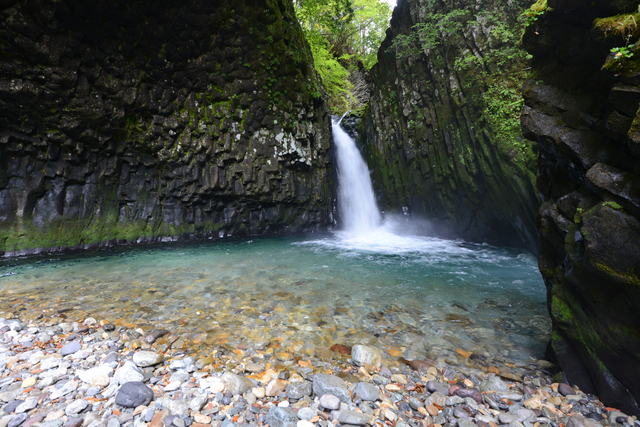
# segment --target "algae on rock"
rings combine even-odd
[[[0,74],[0,254],[26,252],[46,248],[72,247],[133,241],[313,230],[332,224],[333,183],[330,162],[330,112],[291,2],[212,2],[197,0],[177,3],[136,0],[128,3],[31,0],[4,2],[0,14],[0,51],[3,58]]]
[[[388,212],[398,212],[403,208],[414,214],[432,220],[443,235],[502,245],[528,248],[537,253],[538,245],[534,214],[539,204],[534,186],[536,170],[535,146],[522,137],[519,120],[522,103],[519,87],[528,75],[526,53],[518,44],[524,21],[522,14],[527,2],[492,0],[470,3],[464,0],[444,3],[418,0],[399,2],[394,12],[390,28],[378,54],[378,63],[372,70],[371,98],[359,132],[359,143],[373,172],[372,177],[380,205]]]
[[[523,88],[526,106],[522,116],[522,126],[526,136],[538,143],[540,151],[538,189],[544,201],[539,211],[538,220],[542,248],[539,257],[539,266],[547,287],[548,303],[554,329],[548,355],[559,363],[567,380],[585,392],[597,394],[604,403],[630,414],[640,415],[640,189],[640,153],[635,123],[640,123],[640,81],[637,66],[637,34],[624,29],[637,11],[637,1],[607,2],[603,0],[583,4],[549,0],[550,9],[527,28],[523,36],[525,47],[533,56],[533,65],[538,75],[538,82],[528,81]]]

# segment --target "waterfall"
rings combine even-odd
[[[353,140],[340,126],[341,118],[332,123],[332,132],[337,153],[339,189],[338,200],[339,211],[343,222],[345,232],[355,235],[365,235],[376,230],[381,225],[381,217],[377,207],[368,168]]]

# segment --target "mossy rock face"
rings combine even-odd
[[[594,37],[594,19],[596,36],[600,35],[597,26],[619,21],[621,14],[637,12],[637,3],[621,2],[594,2],[587,4],[548,0],[549,9],[524,32],[523,41],[526,48],[534,55],[533,62],[541,80],[527,83],[523,90],[526,106],[521,120],[525,135],[538,143],[540,149],[538,189],[546,201],[539,210],[538,225],[541,238],[540,268],[548,291],[549,308],[554,327],[550,349],[570,383],[578,385],[583,391],[597,394],[608,406],[619,408],[629,414],[640,415],[640,228],[640,152],[637,148],[638,109],[640,102],[638,83],[633,68],[636,46],[630,47],[631,57],[610,53],[612,37]],[[560,40],[555,49],[550,49],[550,40]]]
[[[126,3],[35,0],[27,2],[5,1],[0,12],[0,48],[3,58],[0,80],[0,253],[24,253],[45,248],[83,247],[118,242],[311,230],[332,225],[333,173],[331,169],[330,112],[291,2],[215,2],[196,0],[179,3],[137,0]]]
[[[526,53],[517,47],[523,24],[521,14],[529,4],[523,1],[490,0],[475,8],[476,3],[465,0],[450,2],[429,2],[411,1],[399,2],[393,14],[390,30],[378,53],[378,63],[372,70],[371,98],[357,130],[360,146],[372,171],[373,184],[381,206],[387,212],[405,212],[431,220],[441,236],[515,247],[524,247],[535,253],[539,249],[534,213],[540,204],[535,190],[536,156],[535,146],[522,137],[518,118],[523,104],[520,95],[521,82],[528,74]],[[416,29],[435,25],[433,16],[455,16],[450,23],[463,28],[452,36],[438,39],[428,46],[420,44]],[[495,37],[499,33],[513,36],[508,43]],[[410,42],[401,48],[396,43],[404,37]],[[475,62],[480,56],[486,59],[481,63]]]

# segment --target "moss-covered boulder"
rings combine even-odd
[[[537,81],[529,81],[522,87],[526,105],[522,118],[524,134],[538,143],[540,151],[538,189],[544,200],[538,218],[542,249],[539,256],[539,265],[547,287],[549,308],[553,323],[553,333],[548,352],[560,365],[567,380],[586,392],[595,393],[607,404],[631,414],[640,415],[640,249],[640,152],[637,148],[640,96],[636,66],[640,53],[634,43],[638,36],[634,28],[624,29],[624,22],[634,22],[638,2],[566,2],[549,0],[547,7],[530,22],[523,36],[525,46],[533,56],[533,65],[539,76]]]
[[[372,172],[372,176],[381,207],[387,212],[408,212],[431,220],[441,235],[494,244],[527,248],[537,253],[538,245],[534,213],[539,205],[535,187],[536,163],[535,145],[522,137],[519,121],[522,104],[520,86],[529,73],[526,53],[519,45],[524,19],[521,14],[529,2],[496,0],[436,2],[423,0],[400,0],[393,14],[390,28],[378,54],[378,63],[372,70],[371,98],[361,124],[359,141]]]
[[[45,248],[73,247],[116,242],[282,232],[315,229],[331,224],[332,175],[330,171],[330,115],[291,1],[216,1],[194,0],[182,2],[134,0],[129,2],[95,1],[11,0],[0,2],[0,254],[27,252]]]

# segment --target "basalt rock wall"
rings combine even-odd
[[[330,113],[290,1],[217,1],[213,0],[109,2],[105,1],[0,0],[0,254],[28,252],[44,248],[74,247],[125,241],[168,239],[189,236],[214,236],[270,233],[317,229],[332,224],[332,177],[330,166]]]
[[[618,31],[598,31],[593,20],[637,11],[637,1],[586,1],[548,0],[535,20],[527,28],[522,41],[532,55],[537,78],[526,83],[523,89],[526,106],[522,116],[522,126],[526,136],[538,143],[540,151],[538,189],[543,199],[538,218],[542,249],[539,256],[539,266],[546,284],[553,331],[549,352],[559,363],[568,381],[586,392],[595,393],[608,405],[636,415],[640,414],[640,278],[640,116],[640,49],[637,44],[628,48],[624,54],[611,53],[611,48],[623,46],[630,41]],[[633,35],[632,26],[626,33]]]
[[[387,212],[403,211],[429,219],[436,225],[435,231],[444,236],[508,246],[525,247],[535,253],[539,248],[534,216],[539,204],[535,188],[536,157],[533,144],[521,137],[519,119],[522,103],[520,94],[521,78],[527,67],[525,52],[518,44],[522,26],[521,15],[528,2],[493,0],[466,1],[400,0],[393,14],[390,28],[378,54],[378,63],[371,71],[371,97],[359,130],[359,143],[372,170],[372,177],[380,205]]]

